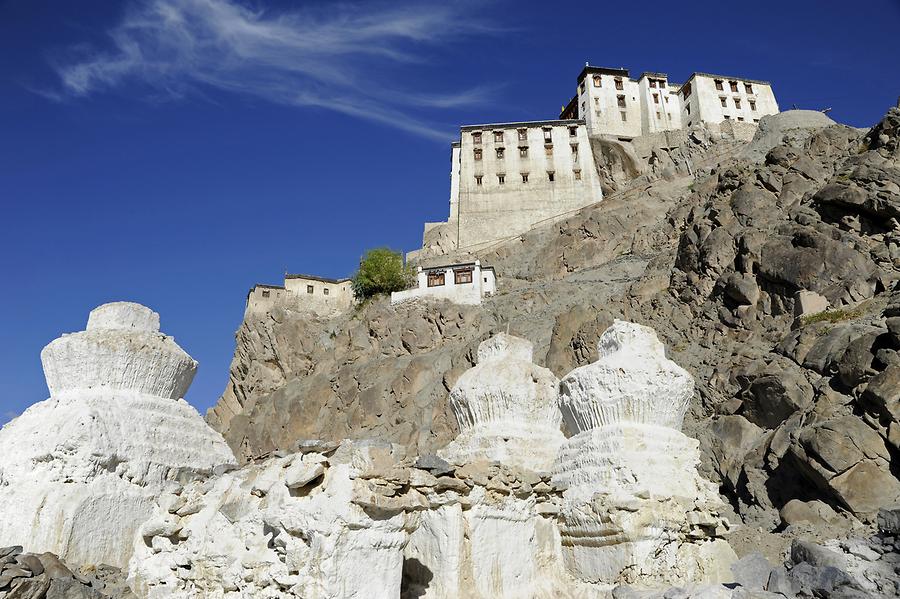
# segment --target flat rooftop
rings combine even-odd
[[[601,67],[586,65],[578,76],[576,83],[580,82],[587,74],[605,74],[629,78],[629,71],[624,68],[619,68]]]
[[[701,72],[693,72],[685,83],[686,83],[698,76],[724,80],[732,80],[744,82],[753,83],[764,85],[772,85],[769,81],[751,79],[746,77],[730,76]]]
[[[460,127],[460,131],[466,131],[482,129],[494,129],[548,126],[579,125],[585,124],[584,119],[568,119],[558,120],[527,121],[519,122],[495,123],[476,124],[470,125],[464,125]]]
[[[470,262],[466,262],[447,264],[432,265],[426,266],[422,265],[421,268],[424,271],[440,269],[456,268],[475,267],[477,264],[474,261]],[[489,270],[493,271],[495,270],[493,266],[480,266],[481,270]]]
[[[350,281],[350,278],[333,279],[314,275],[302,274],[285,274],[284,279],[299,279],[317,281],[326,283],[337,284]]]

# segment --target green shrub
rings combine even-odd
[[[415,272],[410,266],[404,265],[402,255],[385,247],[368,250],[360,261],[360,265],[352,280],[352,289],[357,300],[361,302],[379,294],[385,294],[406,289],[415,281]]]
[[[838,309],[828,310],[801,317],[801,325],[804,326],[821,322],[835,323],[858,318],[864,315],[864,311],[861,306],[854,309]]]

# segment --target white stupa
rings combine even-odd
[[[700,476],[696,468],[700,460],[698,442],[679,431],[693,391],[693,379],[684,369],[666,358],[664,347],[651,328],[617,320],[598,340],[598,361],[572,371],[561,380],[559,401],[567,437],[554,467],[553,484],[565,490],[560,529],[564,556],[569,571],[581,580],[596,583],[678,584],[684,582],[719,581],[730,576],[729,565],[737,556],[720,536],[726,523],[717,514],[723,505],[714,485]]]
[[[481,343],[478,348],[477,364],[460,377],[450,393],[450,404],[461,431],[456,439],[439,453],[448,461],[459,464],[480,460],[496,462],[537,471],[549,471],[556,456],[557,450],[564,439],[561,430],[561,415],[557,406],[558,380],[550,370],[536,365],[532,362],[533,346],[528,340],[501,333]]]
[[[22,545],[30,552],[52,551],[73,564],[108,564],[121,567],[129,563],[135,531],[151,515],[155,498],[167,487],[210,475],[217,466],[235,465],[235,458],[219,433],[209,427],[195,409],[182,399],[196,373],[197,363],[169,337],[159,332],[159,315],[136,303],[118,302],[103,305],[90,312],[86,331],[61,336],[42,349],[41,358],[51,398],[34,405],[0,430],[0,546]]]

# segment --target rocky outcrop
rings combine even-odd
[[[92,568],[88,571],[73,571],[54,554],[47,552],[40,554],[23,552],[22,546],[0,548],[0,599],[134,599],[133,595],[125,583],[124,576],[117,568],[103,565]]]
[[[621,189],[599,204],[470,257],[497,267],[499,292],[479,307],[428,306],[394,309],[376,300],[355,314],[325,322],[280,312],[242,324],[229,388],[209,418],[244,459],[291,446],[300,438],[382,437],[421,454],[434,452],[454,439],[460,429],[446,394],[475,362],[478,344],[504,330],[534,343],[533,362],[559,376],[599,359],[595,340],[617,317],[652,327],[697,385],[685,413],[684,432],[700,440],[700,472],[716,484],[734,511],[732,519],[776,535],[799,502],[872,523],[879,508],[895,498],[900,442],[896,387],[900,347],[900,234],[893,211],[900,192],[897,153],[898,111],[893,109],[869,133],[833,124],[820,114],[793,112],[764,118],[756,138],[745,147],[704,136],[674,142],[683,152],[659,151],[653,165],[629,183],[624,169],[614,165],[610,181]]]
[[[159,332],[159,315],[138,304],[120,302],[103,305],[91,312],[86,331],[65,335],[47,345],[41,354],[51,398],[32,406],[0,431],[0,505],[0,544],[18,544],[33,552],[53,552],[70,563],[126,565],[131,552],[131,539],[138,526],[150,515],[156,496],[171,483],[209,476],[218,468],[235,467],[233,455],[223,441],[181,397],[191,383],[197,364],[171,338]]]
[[[157,513],[141,529],[129,570],[129,583],[140,597],[228,596],[232,592],[254,597],[363,598],[431,597],[438,598],[476,598],[519,597],[545,588],[550,589],[543,597],[553,597],[565,577],[556,560],[559,549],[553,521],[560,498],[545,476],[485,462],[450,469],[434,468],[405,455],[402,447],[381,442],[350,441],[329,449],[271,458],[203,483],[192,483],[161,497]]]
[[[249,317],[238,332],[238,345],[231,371],[231,382],[222,399],[206,416],[211,425],[221,431],[232,448],[243,458],[258,457],[276,449],[288,450],[298,438],[319,438],[331,440],[377,438],[432,452],[450,441],[457,433],[446,395],[459,375],[473,364],[471,356],[482,336],[499,326],[497,320],[476,307],[439,302],[433,305],[413,304],[392,307],[388,303],[375,301],[354,312],[325,322],[291,310],[277,310],[268,315]]]

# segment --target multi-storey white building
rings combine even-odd
[[[778,106],[769,83],[750,79],[695,73],[682,85],[670,83],[665,73],[644,72],[637,80],[630,79],[628,70],[588,66],[578,75],[576,95],[562,111],[561,118],[580,118],[585,121],[589,135],[617,137],[624,140],[661,131],[681,129],[697,123],[717,124],[730,119],[740,122],[758,122],[761,116],[778,113]]]
[[[545,121],[462,126],[460,141],[452,146],[451,196],[449,224],[458,248],[470,248],[524,232],[537,222],[598,201],[603,197],[584,120]]]
[[[577,77],[575,96],[562,110],[559,120],[462,126],[459,140],[451,145],[450,214],[446,222],[425,223],[423,250],[436,255],[454,250],[477,251],[497,241],[518,235],[537,225],[556,219],[603,199],[591,138],[602,155],[603,144],[633,141],[631,147],[652,147],[654,134],[688,128],[701,122],[729,137],[752,138],[754,122],[779,110],[769,82],[694,72],[684,84],[671,83],[665,73],[645,72],[636,80],[631,78],[627,69],[585,66]]]
[[[682,120],[688,126],[698,122],[713,123],[720,123],[726,120],[733,120],[739,122],[758,123],[762,116],[779,113],[779,108],[770,84],[766,82],[743,78],[728,77],[703,73],[694,73],[680,88]]]

